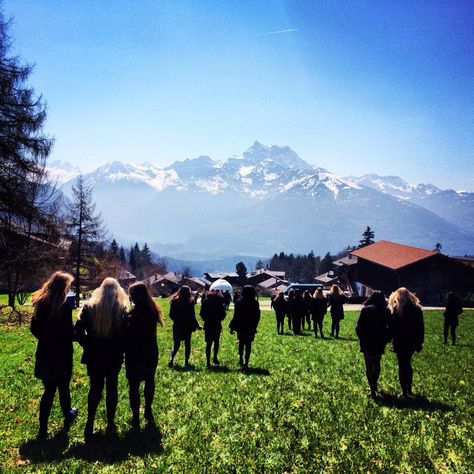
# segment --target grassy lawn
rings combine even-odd
[[[357,313],[346,313],[339,340],[276,335],[273,312],[264,312],[250,363],[255,370],[248,374],[239,372],[235,337],[226,330],[223,334],[220,359],[228,371],[205,371],[204,338],[202,333],[194,334],[191,360],[196,369],[187,371],[166,368],[167,355],[171,342],[171,326],[169,319],[159,334],[161,355],[156,379],[157,387],[154,407],[158,431],[128,432],[129,413],[127,386],[123,372],[120,376],[120,398],[117,416],[119,438],[100,437],[90,446],[84,446],[82,435],[85,420],[88,379],[79,361],[82,350],[77,346],[72,387],[73,403],[81,409],[68,437],[57,436],[39,445],[33,442],[37,429],[37,415],[42,386],[33,376],[35,341],[26,327],[0,326],[0,471],[57,472],[243,472],[474,472],[474,466],[474,375],[474,312],[467,311],[461,316],[458,346],[441,345],[442,316],[440,311],[425,311],[426,339],[423,351],[414,358],[414,389],[421,397],[409,405],[400,404],[396,398],[399,390],[395,357],[389,349],[383,358],[380,387],[386,396],[378,402],[368,399],[363,363],[354,332]],[[57,434],[62,422],[56,399],[50,422],[51,435]],[[105,429],[105,413],[101,402],[96,424],[99,429]],[[182,365],[182,348],[175,361]],[[159,301],[167,315],[167,301]],[[326,317],[325,326],[328,333],[330,319]]]

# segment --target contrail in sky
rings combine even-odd
[[[297,28],[292,28],[290,29],[285,29],[274,31],[257,34],[256,36],[259,36],[272,35],[285,33],[294,32],[300,30]]]

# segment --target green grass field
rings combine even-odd
[[[129,411],[126,378],[120,373],[120,398],[117,416],[120,437],[111,439],[102,434],[90,446],[83,443],[88,379],[79,361],[82,350],[77,346],[72,387],[73,404],[79,407],[80,414],[68,437],[58,434],[62,423],[57,399],[50,420],[51,439],[41,444],[33,442],[37,429],[38,402],[42,392],[41,382],[33,378],[35,342],[27,327],[0,326],[0,471],[38,472],[253,472],[474,472],[474,466],[474,376],[474,312],[466,311],[461,317],[457,347],[441,345],[442,317],[440,311],[425,311],[426,339],[423,351],[414,358],[414,389],[421,397],[409,405],[400,404],[396,398],[399,391],[395,355],[388,349],[383,359],[380,387],[386,396],[378,402],[368,399],[363,362],[354,331],[357,313],[347,313],[342,325],[341,340],[277,335],[273,313],[264,312],[249,365],[255,369],[247,375],[239,371],[235,336],[223,332],[220,358],[228,371],[209,371],[205,369],[204,334],[195,332],[191,359],[195,370],[169,369],[166,364],[171,341],[170,320],[159,333],[160,355],[154,409],[158,430],[133,433],[128,430]],[[98,429],[105,429],[105,414],[102,402],[96,423]],[[182,348],[175,361],[183,364]],[[166,314],[168,302],[159,300]],[[326,333],[329,328],[329,317],[325,318]]]

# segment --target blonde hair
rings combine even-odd
[[[35,306],[34,317],[36,317],[39,307],[45,305],[50,307],[48,317],[55,319],[59,316],[61,307],[66,300],[67,294],[74,279],[72,275],[68,273],[59,271],[53,273],[47,281],[43,283],[42,287],[32,294],[31,300],[33,305]]]
[[[344,292],[341,289],[337,284],[333,284],[330,290],[330,293],[331,297],[337,296],[335,297],[340,297],[344,296]]]
[[[316,299],[325,299],[325,296],[322,290],[322,288],[317,288],[313,294],[313,298]]]
[[[406,287],[402,287],[391,293],[388,302],[388,307],[392,313],[396,312],[401,315],[403,314],[403,310],[405,306],[409,303],[416,306],[422,308],[419,300],[414,293],[410,292]]]
[[[116,279],[108,277],[104,279],[101,285],[95,290],[87,303],[91,316],[91,324],[95,335],[99,337],[106,338],[110,336],[114,330],[119,328],[121,324],[121,317],[129,302],[127,295]]]

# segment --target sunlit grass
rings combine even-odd
[[[277,336],[273,312],[264,312],[250,361],[254,373],[244,374],[239,371],[236,338],[226,330],[231,314],[225,319],[220,360],[229,371],[209,371],[205,369],[204,338],[202,333],[194,333],[191,361],[195,370],[171,370],[166,366],[167,354],[171,344],[171,325],[169,319],[159,333],[160,357],[154,408],[159,433],[129,434],[128,429],[129,412],[126,380],[122,371],[120,378],[120,400],[117,415],[120,436],[118,440],[104,440],[84,448],[82,434],[85,420],[88,379],[79,361],[82,350],[77,346],[75,354],[75,371],[72,384],[73,403],[80,408],[80,415],[67,440],[57,438],[40,447],[28,442],[36,435],[38,403],[42,384],[33,377],[35,341],[26,327],[0,327],[0,334],[0,462],[4,469],[24,469],[25,465],[49,472],[77,472],[96,470],[119,472],[155,470],[159,472],[368,472],[418,472],[422,471],[469,472],[474,469],[474,434],[472,426],[474,411],[473,381],[474,363],[474,313],[466,311],[461,317],[458,346],[442,345],[442,316],[440,311],[425,311],[426,339],[423,351],[414,358],[414,390],[424,398],[410,406],[399,405],[394,397],[399,391],[395,358],[389,349],[382,360],[381,390],[387,394],[384,403],[376,403],[366,397],[367,389],[362,359],[354,331],[357,313],[347,313],[342,325],[341,340],[320,340],[309,334],[303,337]],[[51,417],[50,430],[54,436],[62,424],[57,400]],[[106,427],[103,406],[97,417],[97,429]],[[159,300],[166,316],[168,309],[167,300]],[[183,364],[183,352],[176,356],[177,365]],[[324,323],[328,334],[329,317]]]

